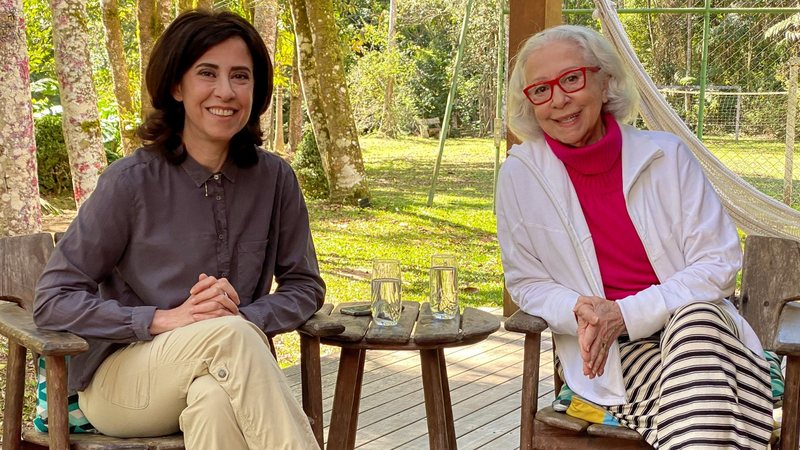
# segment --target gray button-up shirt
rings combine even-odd
[[[239,312],[269,335],[297,328],[323,304],[325,286],[319,274],[305,203],[293,170],[280,158],[259,150],[257,165],[242,169],[227,160],[220,173],[212,174],[189,156],[180,166],[168,163],[160,154],[140,149],[133,155],[115,162],[101,175],[96,190],[84,204],[56,248],[38,283],[34,311],[35,324],[45,329],[70,331],[87,339],[91,350],[70,360],[69,389],[84,390],[102,360],[125,344],[153,339],[148,330],[156,309],[176,308],[186,300],[200,273],[228,278],[240,297]],[[274,277],[278,288],[270,293]]]

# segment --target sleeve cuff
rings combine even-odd
[[[650,336],[659,331],[663,328],[670,316],[670,314],[662,297],[656,291],[654,286],[635,295],[627,297],[617,301],[624,319],[627,332],[631,340],[637,340]]]
[[[263,331],[265,330],[265,321],[263,317],[259,314],[257,308],[250,308],[248,304],[248,306],[240,308],[239,309],[240,314],[249,321],[256,325],[260,329]]]
[[[155,306],[142,306],[133,309],[132,316],[132,326],[135,336],[142,341],[149,341],[153,339],[153,337],[149,331],[149,328],[152,323],[156,308]]]

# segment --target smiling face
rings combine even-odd
[[[183,75],[180,82],[173,90],[173,97],[184,105],[185,113],[184,128],[182,134],[183,141],[187,148],[214,150],[223,152],[227,151],[229,142],[234,135],[243,129],[249,119],[252,107],[254,82],[252,57],[244,41],[238,37],[233,37],[211,48],[198,59]]]
[[[607,101],[608,79],[604,71],[594,72],[587,70],[585,87],[577,92],[566,93],[558,86],[553,87],[551,100],[540,105],[532,105],[535,117],[542,130],[548,135],[561,143],[575,147],[580,147],[596,142],[602,137],[604,132],[601,115],[603,104]],[[528,84],[551,80],[572,69],[595,65],[590,61],[586,61],[583,49],[572,41],[554,41],[533,52],[529,57],[525,66],[526,80]]]

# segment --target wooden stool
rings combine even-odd
[[[380,326],[373,323],[370,316],[357,317],[341,314],[340,307],[354,305],[360,303],[347,303],[338,305],[331,314],[330,319],[345,326],[345,331],[338,336],[322,337],[320,343],[342,347],[328,438],[328,449],[354,449],[359,406],[366,350],[407,350],[420,352],[430,449],[456,449],[456,442],[445,357],[443,348],[462,346],[480,342],[499,328],[500,322],[499,318],[489,313],[473,308],[466,308],[460,317],[450,320],[438,320],[433,317],[428,303],[403,302],[404,306],[398,326]],[[305,353],[314,354],[314,342],[306,342],[301,348],[309,346]],[[321,395],[317,405],[311,405],[310,410],[318,409],[321,420]]]

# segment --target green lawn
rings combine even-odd
[[[783,200],[784,184],[784,173],[786,165],[786,145],[782,142],[774,141],[741,139],[737,141],[731,138],[707,137],[703,143],[728,167],[758,189],[779,201]],[[792,163],[793,182],[792,197],[792,207],[800,210],[800,153],[800,148],[796,148]]]

